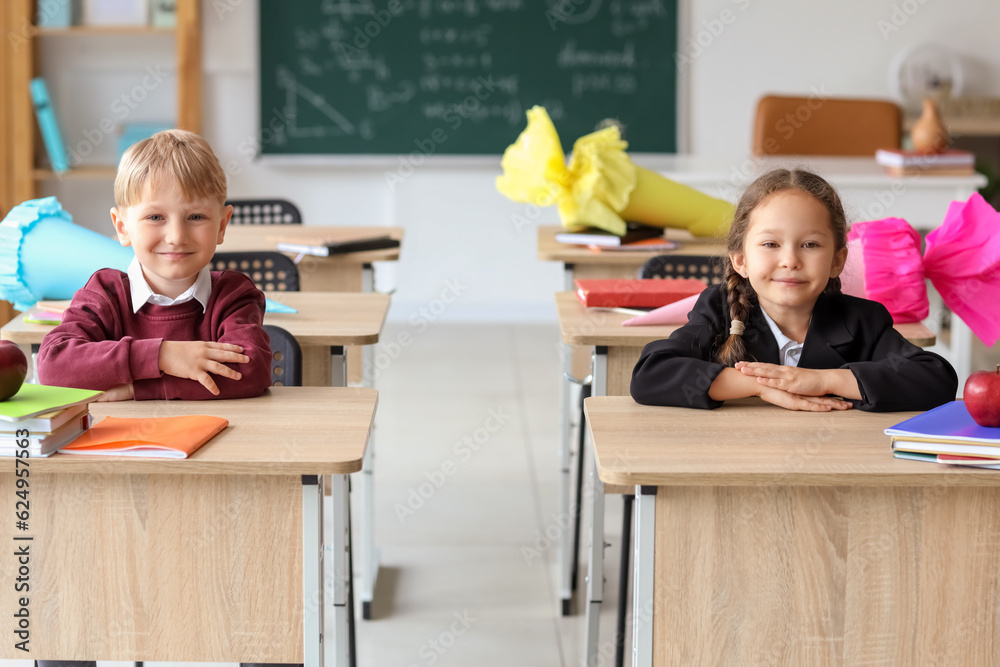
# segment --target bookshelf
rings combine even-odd
[[[110,166],[90,166],[77,168],[58,175],[41,165],[45,162],[39,158],[44,152],[31,103],[27,82],[39,73],[39,59],[50,40],[71,39],[114,39],[118,36],[137,36],[174,35],[177,95],[176,126],[199,133],[202,126],[202,37],[200,0],[177,0],[177,23],[175,28],[82,26],[41,29],[34,25],[37,0],[4,0],[0,5],[0,34],[12,36],[4,46],[7,55],[0,67],[0,89],[11,92],[0,104],[0,161],[6,168],[0,170],[0,208],[3,214],[19,202],[38,196],[39,184],[56,180],[114,179],[115,168]],[[65,142],[72,143],[73,137],[63,136]]]

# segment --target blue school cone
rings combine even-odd
[[[135,254],[130,247],[122,247],[117,241],[75,224],[54,196],[22,202],[12,209],[0,224],[0,299],[11,301],[18,310],[24,310],[40,300],[58,300],[71,299],[76,291],[84,286],[91,275],[100,268],[113,268],[125,271]]]

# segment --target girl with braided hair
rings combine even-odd
[[[666,339],[647,344],[632,374],[631,395],[640,404],[704,408],[718,408],[725,400],[754,396],[792,410],[826,411],[856,408],[872,411],[926,410],[956,398],[957,374],[943,358],[911,344],[893,328],[892,318],[882,304],[842,294],[839,277],[847,258],[847,223],[839,196],[829,183],[809,171],[781,169],[766,173],[751,184],[740,199],[728,237],[728,254],[722,284],[705,289],[689,315],[689,322]]]

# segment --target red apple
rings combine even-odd
[[[1000,363],[995,372],[979,371],[970,375],[964,386],[963,397],[966,407],[973,418],[979,425],[989,427],[1000,427]]]
[[[18,392],[27,374],[27,359],[19,347],[11,341],[3,340],[0,344],[0,401],[7,400]]]

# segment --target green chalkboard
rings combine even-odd
[[[262,154],[396,154],[499,155],[525,126],[525,110],[535,104],[546,106],[568,151],[576,138],[589,132],[606,117],[621,121],[632,152],[676,152],[677,0],[296,0],[260,0],[260,137]]]

